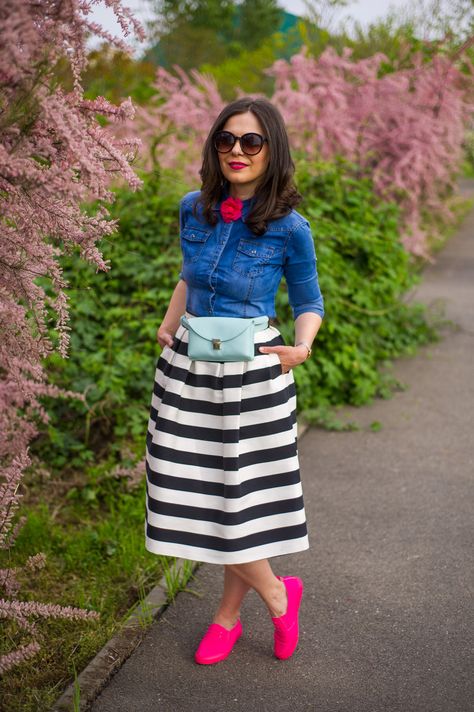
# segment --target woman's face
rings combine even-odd
[[[223,176],[230,182],[230,196],[245,199],[251,197],[254,193],[260,180],[267,168],[269,160],[269,152],[268,143],[264,143],[260,152],[255,155],[247,155],[241,150],[240,142],[236,141],[232,150],[227,153],[218,153],[220,166]],[[263,129],[258,119],[252,112],[248,112],[234,115],[227,120],[221,130],[229,131],[237,137],[250,132],[257,133],[265,137]]]

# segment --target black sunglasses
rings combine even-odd
[[[232,150],[237,140],[239,140],[242,152],[248,155],[256,155],[261,151],[265,142],[269,140],[257,133],[249,132],[239,137],[227,131],[218,131],[214,136],[213,145],[219,153],[227,153]]]

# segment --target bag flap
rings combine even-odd
[[[200,337],[209,340],[218,339],[222,342],[228,341],[237,337],[250,327],[252,326],[252,322],[247,319],[220,317],[191,317],[186,320],[186,325]]]

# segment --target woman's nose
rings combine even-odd
[[[232,149],[232,154],[237,155],[243,155],[243,152],[240,145],[240,140],[237,139]]]

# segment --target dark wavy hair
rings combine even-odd
[[[222,173],[217,152],[213,144],[213,135],[223,128],[226,122],[231,116],[250,111],[257,117],[268,140],[269,158],[268,166],[259,183],[255,193],[251,211],[246,219],[246,224],[255,235],[263,235],[266,231],[268,222],[285,216],[303,199],[295,187],[293,178],[295,166],[291,157],[288,136],[281,112],[267,99],[244,97],[228,104],[220,113],[211,128],[202,151],[202,166],[199,173],[202,181],[201,194],[193,209],[197,216],[197,203],[202,203],[204,218],[212,225],[217,224],[217,217],[214,210],[222,195],[224,188],[229,185]]]

